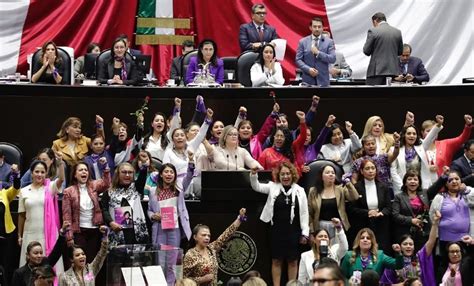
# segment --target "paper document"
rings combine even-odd
[[[284,58],[286,50],[287,41],[284,39],[275,39],[271,41],[271,43],[275,43],[275,51],[276,55],[275,56],[278,61],[282,61]]]
[[[162,269],[161,266],[157,265],[152,265],[154,266],[144,266],[143,269],[146,279],[148,283],[148,286],[166,286],[167,282]]]
[[[132,286],[130,285],[137,286],[146,286],[146,284],[140,267],[122,267],[121,269],[123,277],[124,277],[125,285],[128,286]]]

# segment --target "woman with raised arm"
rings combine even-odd
[[[89,147],[91,144],[91,139],[82,134],[82,124],[80,119],[76,117],[69,117],[64,121],[60,130],[57,134],[58,139],[53,142],[52,149],[56,152],[61,152],[64,160],[69,166],[73,166],[80,161],[82,161],[89,151]],[[96,115],[95,123],[96,123],[97,134],[101,134],[105,138],[103,127],[103,119],[98,115]]]
[[[112,128],[113,134],[112,139],[110,143],[108,151],[113,159],[115,166],[125,162],[129,162],[132,158],[132,152],[136,147],[140,148],[141,144],[144,126],[144,119],[143,114],[139,114],[136,118],[136,129],[135,133],[131,139],[128,138],[128,126],[118,118],[114,117],[112,121]]]
[[[410,278],[418,278],[422,281],[423,285],[437,285],[435,281],[435,276],[433,260],[433,251],[436,245],[438,231],[438,227],[441,215],[438,211],[434,216],[430,231],[428,240],[420,250],[416,251],[414,238],[410,234],[403,235],[400,239],[401,252],[403,256],[404,263],[404,267],[398,270],[386,269],[381,277],[380,282],[381,285],[390,285],[403,286],[403,283]]]
[[[103,169],[103,179],[91,180],[91,172],[87,164],[83,162],[77,164],[72,167],[70,183],[71,181],[71,186],[65,189],[62,204],[62,208],[63,220],[71,222],[71,227],[67,233],[68,247],[76,244],[81,245],[86,255],[90,259],[86,261],[90,263],[100,249],[100,239],[102,235],[100,231],[100,226],[104,225],[104,222],[99,201],[99,194],[107,191],[111,184],[110,169],[107,161],[104,157],[98,160],[99,167]]]
[[[430,164],[430,169],[433,179],[433,174],[437,175],[436,177],[442,175],[444,166],[450,166],[454,155],[465,142],[470,139],[473,123],[471,115],[465,114],[464,117],[465,124],[462,133],[458,136],[454,138],[450,138],[441,140],[435,139],[434,143],[431,144],[426,152],[427,157]],[[421,136],[424,140],[431,130],[436,124],[436,122],[432,120],[427,120],[422,123],[421,128]]]
[[[324,145],[323,145],[319,154],[319,158],[330,160],[332,160],[339,164],[343,167],[345,173],[349,173],[353,162],[353,156],[358,150],[362,148],[362,145],[358,136],[352,129],[352,125],[349,121],[345,121],[345,131],[349,134],[349,138],[344,139],[344,131],[340,125],[336,123],[332,123],[329,127],[329,134],[326,138]]]
[[[217,276],[218,272],[217,253],[222,247],[225,242],[237,231],[242,222],[246,221],[246,209],[242,207],[236,220],[219,236],[217,240],[211,242],[211,237],[210,228],[205,225],[199,224],[195,226],[192,232],[192,236],[196,246],[187,251],[184,257],[183,266],[183,274],[184,278],[189,278],[195,281],[199,285],[217,285]]]
[[[54,247],[49,251],[45,251],[41,243],[37,241],[33,241],[29,242],[25,249],[25,251],[20,254],[25,257],[25,263],[13,273],[11,286],[29,286],[32,278],[34,277],[34,268],[42,266],[47,266],[52,267],[60,260],[62,266],[62,261],[61,257],[66,245],[66,235],[67,229],[70,225],[70,223],[64,220],[62,227],[59,232],[59,235],[54,243]],[[56,267],[56,271],[63,270]]]
[[[115,167],[114,161],[110,153],[106,148],[105,143],[105,138],[100,134],[96,134],[91,137],[91,153],[84,158],[84,162],[88,165],[90,172],[90,177],[92,180],[103,179],[105,170],[105,164],[100,164],[101,159],[103,158],[105,159],[110,170],[112,173]]]
[[[268,136],[270,135],[273,127],[274,127],[279,110],[279,106],[276,102],[271,113],[265,120],[262,126],[256,135],[254,132],[253,125],[250,120],[247,120],[247,109],[242,106],[239,109],[239,113],[235,122],[234,127],[236,127],[239,133],[239,147],[242,147],[250,153],[254,159],[258,159],[263,150],[263,144]]]
[[[372,135],[367,135],[362,138],[362,143],[363,147],[362,152],[362,156],[354,161],[351,168],[352,176],[352,183],[354,184],[358,182],[361,169],[361,165],[364,160],[369,159],[375,162],[376,167],[377,171],[377,179],[382,183],[388,186],[392,192],[392,198],[393,196],[393,191],[397,192],[400,190],[392,190],[392,182],[391,178],[390,165],[397,157],[399,153],[400,143],[400,137],[396,131],[393,135],[395,141],[394,150],[390,153],[385,153],[378,155],[376,152],[377,145],[376,140]]]
[[[413,170],[419,173],[422,179],[422,189],[427,189],[433,183],[430,168],[430,163],[427,157],[426,152],[437,136],[442,127],[444,120],[443,116],[437,114],[436,119],[437,123],[435,127],[433,127],[422,143],[419,134],[416,128],[413,124],[409,125],[403,127],[400,136],[401,145],[399,153],[396,159],[392,164],[392,171],[391,173],[394,191],[402,188],[402,179],[408,170]]]
[[[53,181],[46,177],[47,165],[42,161],[37,160],[32,163],[30,168],[33,180],[32,184],[21,189],[19,198],[18,213],[18,243],[21,247],[21,253],[27,253],[26,248],[31,241],[37,241],[42,245],[44,245],[46,253],[50,253],[58,236],[58,230],[60,226],[58,203],[58,193],[62,192],[62,185],[65,177],[64,172],[64,164],[60,154],[56,154],[56,158],[60,163],[58,167],[59,171],[59,177]],[[58,273],[63,271],[62,259],[61,258],[56,266]],[[20,266],[25,265],[25,255],[20,256]]]
[[[274,171],[274,182],[263,184],[258,181],[257,168],[252,169],[250,176],[250,182],[253,189],[258,192],[268,195],[267,200],[260,217],[263,222],[271,224],[271,242],[272,264],[272,277],[273,285],[279,286],[281,278],[282,264],[286,260],[288,272],[288,280],[296,279],[298,271],[298,260],[300,256],[298,249],[299,244],[306,244],[309,238],[308,209],[308,204],[306,194],[303,188],[297,184],[299,176],[295,167],[290,162],[282,162]]]
[[[293,141],[291,131],[287,128],[276,128],[271,138],[272,147],[265,149],[259,157],[258,160],[265,170],[272,170],[278,168],[282,162],[289,162],[295,165],[298,171],[298,174],[301,175],[304,164],[304,144],[306,137],[306,131],[305,114],[301,111],[297,111],[296,114],[300,123],[300,133],[295,141]]]
[[[165,151],[163,159],[163,163],[170,163],[176,167],[177,175],[177,188],[184,191],[182,182],[185,175],[186,175],[188,164],[188,159],[186,155],[187,150],[194,152],[196,151],[203,140],[212,121],[213,112],[212,109],[208,108],[205,121],[197,131],[188,130],[189,142],[187,139],[185,130],[181,128],[174,129],[171,134],[172,139],[171,144]]]
[[[96,278],[107,256],[108,241],[107,234],[108,228],[105,226],[101,226],[100,231],[102,234],[102,240],[100,248],[97,254],[90,258],[89,258],[84,250],[82,245],[73,245],[69,247],[69,257],[71,261],[71,267],[59,276],[59,285],[64,286],[77,285],[92,286],[96,285]]]

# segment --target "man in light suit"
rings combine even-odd
[[[252,8],[252,22],[240,25],[239,39],[241,51],[242,52],[249,50],[257,52],[264,44],[268,43],[277,38],[277,34],[275,28],[266,24],[265,25],[266,9],[263,4],[255,4]]]
[[[458,172],[462,180],[462,182],[469,186],[474,187],[474,139],[469,139],[464,145],[464,154],[460,157],[452,162],[450,169]]]
[[[325,87],[329,86],[330,82],[329,75],[329,65],[335,63],[336,59],[336,55],[333,40],[322,35],[323,27],[323,19],[316,17],[312,19],[309,28],[312,34],[303,38],[299,42],[296,55],[296,65],[303,71],[302,81],[307,84]]]
[[[412,49],[409,44],[403,44],[403,51],[400,57],[399,71],[399,75],[393,79],[394,81],[403,82],[412,82],[420,84],[423,82],[428,82],[430,78],[428,73],[423,64],[421,59],[417,57],[410,57]]]
[[[379,12],[372,16],[372,23],[374,28],[368,30],[367,38],[363,48],[364,54],[371,57],[367,71],[366,82],[369,85],[386,85],[386,77],[396,77],[399,73],[399,61],[398,56],[402,54],[403,46],[401,31],[391,26],[386,22],[386,18],[384,14]]]

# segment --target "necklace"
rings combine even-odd
[[[288,198],[292,195],[293,190],[291,188],[287,191],[285,191],[285,189],[282,185],[281,188],[281,192],[286,196],[285,201],[285,202],[287,206],[292,199]]]

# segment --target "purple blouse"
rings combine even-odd
[[[192,83],[195,76],[195,72],[198,72],[201,68],[198,63],[198,61],[197,56],[195,57],[191,57],[186,73],[185,81],[185,85],[186,84]],[[211,64],[209,67],[209,73],[213,75],[214,75],[215,81],[220,84],[223,84],[224,80],[224,67],[223,62],[221,59],[217,59],[217,66],[215,66]]]
[[[380,279],[380,285],[390,285],[398,283],[402,280],[402,281],[410,276],[416,275],[421,280],[423,285],[436,285],[435,279],[433,259],[432,255],[428,255],[426,252],[426,244],[422,249],[418,251],[416,255],[418,260],[418,266],[413,266],[410,261],[406,261],[404,268],[398,270],[386,269]]]
[[[382,155],[377,155],[369,156],[367,155],[360,158],[354,161],[352,168],[352,173],[359,173],[360,167],[363,160],[368,159],[372,159],[375,163],[376,164],[378,180],[383,183],[390,187],[392,186],[390,171],[390,165],[388,161],[388,155],[386,154],[380,154]]]
[[[457,202],[453,201],[449,196],[444,196],[440,211],[442,215],[439,226],[439,236],[440,240],[445,241],[460,241],[463,235],[469,234],[470,222],[469,208],[464,199],[463,196],[459,196]]]

